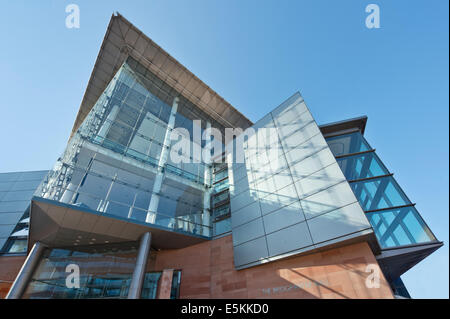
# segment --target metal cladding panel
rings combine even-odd
[[[316,123],[301,96],[298,92],[251,127],[254,131],[245,131],[242,138],[244,163],[237,162],[238,156],[228,157],[232,227],[235,267],[240,269],[299,253],[313,250],[329,245],[334,245],[350,237],[367,236],[367,232],[372,232],[371,226],[346,180]]]

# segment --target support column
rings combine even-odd
[[[210,168],[208,165],[213,164],[209,157],[205,162],[205,171],[204,173],[205,189],[203,197],[203,201],[202,228],[202,235],[206,236],[210,236],[210,230],[209,226],[211,225],[210,216],[210,203],[211,193],[213,188],[212,187],[211,175],[212,165]],[[206,149],[211,148],[211,135],[206,135],[205,147]],[[211,123],[207,121],[206,126],[207,131],[211,131]],[[210,153],[211,149],[209,149]]]
[[[17,276],[8,293],[4,299],[20,299],[28,283],[31,278],[34,271],[46,246],[40,242],[36,242],[33,246]]]
[[[161,190],[162,183],[164,176],[164,171],[163,169],[167,162],[168,157],[170,152],[170,135],[174,127],[175,123],[175,118],[177,111],[179,99],[178,97],[175,97],[173,103],[166,131],[162,149],[158,165],[158,171],[157,175],[156,175],[151,198],[146,218],[146,223],[155,223],[156,215],[160,197],[159,193]]]
[[[151,242],[151,234],[152,233],[148,232],[143,234],[140,240],[140,244],[136,262],[131,282],[127,299],[140,299],[145,273]]]

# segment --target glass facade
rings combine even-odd
[[[126,299],[131,281],[134,268],[136,263],[137,249],[137,243],[125,243],[118,245],[100,245],[70,249],[46,248],[42,258],[23,296],[24,299]],[[162,272],[149,272],[145,274],[141,295],[141,299],[156,299],[160,280]],[[68,288],[66,281],[69,274],[66,270],[67,265],[78,265],[80,272],[79,288]],[[171,298],[178,299],[181,271],[174,271],[172,283]]]
[[[361,133],[357,132],[327,138],[327,143],[335,156],[340,167],[351,187],[373,228],[382,248],[388,248],[411,245],[435,241],[436,239],[412,203],[370,146]]]
[[[186,101],[180,100],[178,110],[170,105],[175,98],[174,92],[168,92],[163,83],[159,83],[133,59],[129,58],[114,77],[70,141],[65,151],[37,192],[37,196],[115,216],[153,224],[170,230],[211,237],[211,220],[208,215],[210,208],[204,198],[210,195],[205,189],[211,185],[211,166],[194,157],[196,147],[204,147],[204,141],[200,145],[189,135],[191,151],[186,151],[182,154],[177,153],[182,160],[174,160],[170,154],[176,141],[171,142],[170,135],[177,129],[183,129],[184,134],[191,134],[195,130],[204,131],[204,127],[197,127],[192,120],[185,116]]]
[[[231,233],[231,221],[230,202],[229,189],[228,170],[228,166],[223,156],[220,163],[214,164],[213,171],[213,192],[212,196],[213,210],[212,214],[213,218],[213,235],[217,236]]]
[[[22,172],[0,173],[0,253],[26,253],[29,222],[29,207],[32,196],[38,186],[48,172],[49,171],[31,171],[29,172]]]
[[[91,247],[70,250],[66,249],[46,249],[40,262],[32,277],[22,298],[27,299],[70,299],[113,298],[124,299],[128,296],[128,291],[136,261],[137,247],[131,244],[114,247],[96,248]],[[66,267],[70,264],[78,265],[80,272],[80,288],[67,288],[66,281],[68,274]]]

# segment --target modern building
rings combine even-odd
[[[0,258],[0,284],[7,298],[369,298],[409,297],[400,276],[442,245],[433,234],[364,136],[367,117],[362,117],[319,126],[298,92],[254,124],[119,14],[114,14],[111,19],[66,148],[51,171],[0,175],[0,226],[3,249]],[[21,176],[28,176],[32,182],[26,184]],[[18,191],[25,188],[29,191],[19,195]],[[21,199],[20,205],[8,202]]]

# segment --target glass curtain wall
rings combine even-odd
[[[22,172],[0,173],[0,253],[17,254],[21,254],[26,253],[29,223],[29,207],[32,196],[41,182],[49,171],[31,171],[29,172]]]
[[[22,297],[25,299],[91,299],[95,298],[110,299],[123,299],[127,298],[129,287],[136,261],[137,250],[137,246],[130,244],[117,245],[117,246],[91,247],[72,249],[46,249],[41,260],[28,285]],[[66,268],[69,264],[78,265],[80,272],[80,288],[68,288],[66,284],[67,275]]]
[[[126,299],[127,297],[137,257],[137,243],[124,243],[118,244],[100,245],[67,249],[55,248],[49,248],[44,251],[43,256],[28,285],[22,298],[27,299]],[[156,299],[162,272],[148,272],[145,275],[140,299]],[[66,280],[69,274],[66,268],[69,264],[78,266],[80,270],[80,288],[73,288],[67,287]],[[178,299],[179,291],[181,276],[181,271],[177,270],[173,273],[171,292],[171,299]]]
[[[180,155],[184,160],[180,162],[172,161],[170,151],[176,141],[170,141],[166,135],[171,134],[173,128],[169,127],[170,117],[174,116],[175,128],[182,128],[189,132],[194,131],[194,122],[178,113],[172,112],[172,105],[162,101],[173,101],[175,92],[169,93],[161,89],[162,83],[156,83],[142,75],[137,69],[142,67],[130,57],[119,70],[107,87],[70,141],[65,151],[36,193],[37,196],[124,218],[133,219],[142,222],[146,221],[156,225],[173,230],[205,235],[205,229],[212,229],[207,218],[204,224],[203,208],[205,187],[210,185],[211,181],[205,180],[206,172],[212,168],[201,161],[194,161],[190,151]],[[153,194],[159,196],[159,204],[156,211],[149,210]],[[158,174],[163,174],[162,186],[155,190],[154,181]],[[192,135],[189,146],[193,148]]]
[[[213,169],[213,192],[212,197],[213,209],[212,213],[213,217],[213,235],[216,236],[227,234],[231,232],[231,216],[229,198],[230,198],[229,193],[228,166],[224,157],[224,153],[221,160],[214,164]]]
[[[436,240],[434,236],[412,203],[397,183],[391,174],[370,146],[361,133],[357,132],[327,138],[327,142],[343,172],[350,184],[376,234],[378,240],[382,248],[388,248],[430,242]]]

